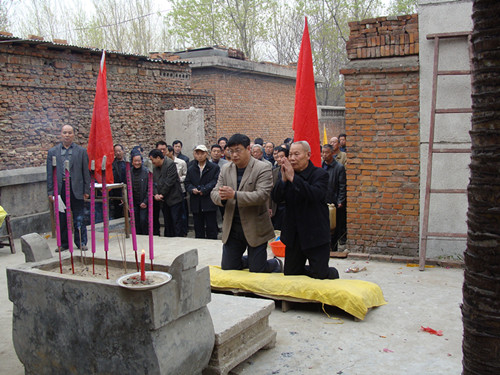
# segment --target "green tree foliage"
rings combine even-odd
[[[400,15],[413,14],[417,12],[418,2],[418,0],[392,0],[390,3],[388,10],[388,15]]]
[[[258,44],[267,41],[270,29],[268,25],[274,0],[171,0],[172,10],[169,15],[172,20],[173,27],[171,33],[177,37],[179,42],[179,47],[185,48],[212,45],[218,45],[237,48],[244,52],[249,59],[258,59],[261,55]]]

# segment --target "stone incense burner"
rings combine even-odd
[[[175,258],[171,266],[155,265],[155,271],[169,272],[173,277],[171,281],[155,289],[136,291],[120,287],[115,280],[96,279],[47,271],[59,265],[55,258],[35,263],[29,263],[7,269],[9,299],[13,302],[13,341],[17,355],[25,367],[25,373],[30,375],[55,374],[200,374],[208,363],[214,344],[214,328],[207,306],[211,299],[209,273],[208,267],[196,271],[198,260],[197,250],[191,250]],[[110,261],[110,267],[121,267],[123,263]],[[135,269],[135,263],[131,263],[126,267],[131,270]]]

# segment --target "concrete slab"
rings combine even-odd
[[[319,305],[296,304],[292,310],[282,313],[278,302],[269,319],[269,324],[277,333],[276,346],[269,350],[260,350],[231,371],[232,374],[246,375],[263,374],[335,374],[340,373],[344,375],[381,374],[385,375],[458,374],[462,371],[462,352],[461,347],[463,330],[460,308],[462,300],[463,269],[431,267],[420,273],[416,267],[408,267],[404,264],[374,261],[369,259],[348,259],[330,259],[330,265],[338,268],[342,278],[360,279],[375,282],[381,287],[388,304],[370,311],[363,322],[355,322],[351,317],[339,310],[327,307],[325,311],[332,317],[342,320],[331,319],[324,313]],[[24,370],[15,353],[12,342],[12,303],[8,300],[5,267],[24,263],[24,253],[11,254],[7,247],[0,250],[0,331],[2,335],[0,342],[0,374],[23,375]],[[220,265],[223,244],[218,240],[201,240],[189,238],[173,238],[155,237],[155,262],[169,264],[181,253],[197,247],[199,256],[199,268],[208,265]],[[120,259],[119,236],[114,236],[110,241],[109,258]],[[443,331],[443,336],[439,337],[420,331],[421,326]],[[367,267],[366,271],[354,274],[343,272],[351,266]],[[139,250],[148,248],[148,236],[138,236]],[[134,258],[130,239],[126,239],[126,256],[129,261]],[[103,257],[102,233],[97,234],[98,256]],[[49,248],[56,249],[55,239],[49,239]],[[20,241],[16,239],[16,246],[20,246]]]
[[[39,262],[54,257],[50,249],[46,240],[37,233],[31,233],[21,236],[20,240],[21,240],[22,251],[25,255],[25,262]]]
[[[212,293],[212,299],[208,306],[214,324],[215,336],[215,346],[208,366],[202,374],[206,375],[217,374],[225,375],[236,366],[263,348],[268,349],[274,347],[276,339],[276,333],[269,325],[269,317],[274,308],[274,302],[269,300]]]

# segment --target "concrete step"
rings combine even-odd
[[[275,346],[276,338],[276,333],[269,325],[269,317],[274,308],[274,302],[269,300],[212,293],[212,300],[208,305],[215,329],[215,346],[208,367],[203,371],[203,375],[226,375],[235,367],[261,349],[268,349]]]

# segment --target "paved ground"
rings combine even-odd
[[[328,315],[341,320],[330,319],[321,309],[320,305],[306,304],[294,304],[292,310],[283,314],[278,303],[270,318],[270,324],[277,332],[277,343],[275,348],[259,352],[233,370],[234,374],[248,375],[263,374],[342,374],[346,375],[385,374],[461,374],[461,354],[462,327],[460,307],[462,296],[463,271],[459,269],[430,268],[423,272],[403,264],[349,259],[331,260],[331,265],[336,266],[343,278],[355,278],[375,282],[380,286],[388,303],[369,312],[364,321],[358,322],[340,310],[327,308]],[[16,241],[17,254],[12,255],[7,247],[0,250],[0,374],[19,375],[24,374],[23,366],[18,360],[12,344],[12,303],[8,300],[5,268],[23,263],[24,258],[19,241]],[[220,240],[198,240],[190,238],[155,238],[155,263],[170,264],[177,254],[193,248],[198,248],[200,266],[220,264],[221,244]],[[110,258],[120,258],[117,235],[110,242]],[[354,265],[366,267],[366,271],[355,274],[345,273],[345,269]],[[421,326],[443,331],[443,336],[435,336],[420,330]],[[131,239],[126,242],[128,260],[133,259]],[[148,237],[140,237],[139,248],[148,248]],[[55,249],[55,240],[49,239],[50,248]],[[103,249],[102,239],[98,242]]]

